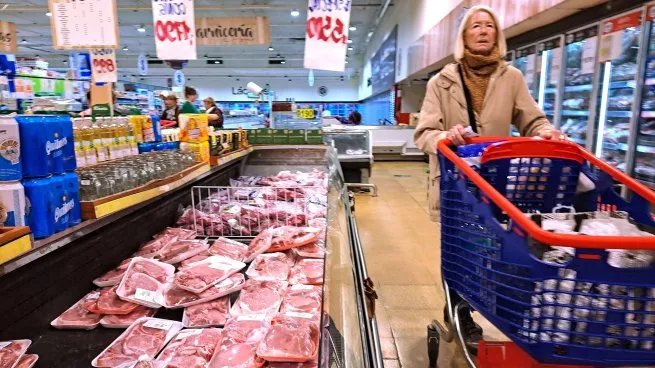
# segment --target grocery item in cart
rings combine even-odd
[[[248,368],[256,366],[256,351],[259,344],[266,334],[270,326],[270,321],[265,315],[252,315],[232,318],[228,321],[222,331],[223,336],[211,361],[208,368]]]
[[[99,277],[92,281],[97,287],[106,287],[113,286],[119,284],[132,259],[133,258],[128,258],[121,262],[116,268],[111,270]]]
[[[151,258],[156,256],[162,248],[178,240],[177,236],[171,235],[163,235],[143,244],[140,248],[134,255],[140,257]]]
[[[179,288],[196,293],[200,293],[231,276],[245,267],[245,263],[239,262],[223,256],[212,256],[202,261],[198,262],[192,264],[175,274],[174,279],[174,284]]]
[[[220,329],[211,328],[205,329],[187,329],[179,332],[177,335],[158,356],[155,362],[155,367],[177,368],[201,368],[206,367],[214,354],[222,335]]]
[[[128,314],[124,315],[104,315],[100,321],[101,325],[106,328],[127,328],[133,323],[137,320],[144,317],[152,317],[157,313],[157,309],[145,307],[146,306],[139,306]]]
[[[162,303],[167,309],[173,309],[191,306],[214,300],[240,290],[245,285],[245,278],[243,274],[237,273],[217,284],[198,294],[181,289],[172,284],[167,285],[167,289],[164,293]]]
[[[90,330],[96,328],[103,316],[99,314],[89,312],[85,306],[89,303],[95,304],[100,296],[100,292],[96,291],[92,291],[86,295],[67,310],[51,322],[51,326],[60,329],[81,329]]]
[[[314,322],[311,315],[304,315],[300,313],[288,313],[284,314],[280,314],[273,318],[271,325],[265,337],[257,348],[257,356],[267,361],[290,362],[304,362],[314,360],[317,356],[320,339],[320,332],[318,324]]]
[[[321,259],[300,259],[293,267],[291,270],[291,275],[288,281],[292,284],[319,285],[323,284],[324,266],[324,261]]]
[[[322,309],[322,288],[319,286],[297,284],[289,287],[283,299],[281,310],[282,313],[288,312],[303,313],[319,316]]]
[[[120,299],[116,292],[117,290],[117,286],[104,288],[99,291],[99,295],[97,299],[87,299],[84,303],[84,307],[90,312],[98,314],[104,314],[123,315],[128,314],[138,307],[138,304]]]
[[[20,359],[18,363],[15,367],[16,368],[29,368],[33,367],[38,360],[39,356],[35,354],[24,354]]]
[[[210,255],[219,255],[233,259],[237,261],[244,261],[246,254],[248,250],[248,246],[240,242],[223,237],[219,237],[210,247],[208,251]]]
[[[287,281],[289,276],[290,269],[289,260],[286,254],[282,253],[269,253],[265,254],[261,254],[254,259],[246,272],[249,279],[261,281]]]
[[[286,291],[288,284],[286,281],[265,281],[247,280],[240,293],[239,297],[231,309],[231,315],[238,316],[256,314],[274,314],[278,311],[281,304],[283,295]]]
[[[154,358],[170,339],[174,337],[182,328],[182,323],[175,321],[146,317],[136,321],[122,334],[115,340],[101,353],[92,361],[92,367],[115,368],[129,366],[133,365],[143,358]]]
[[[178,268],[181,270],[189,266],[194,263],[205,260],[211,256],[208,252],[202,252],[202,253],[187,259],[181,262],[180,263]]]
[[[163,231],[153,237],[156,239],[165,236],[171,236],[176,237],[181,240],[190,240],[196,238],[196,234],[193,230],[178,228],[174,228],[168,227]]]
[[[163,298],[163,294],[166,282],[173,278],[175,267],[169,264],[149,259],[139,257],[135,257],[131,262],[123,278],[116,291],[117,294],[121,299],[152,308],[156,308],[160,307],[159,301]]]
[[[224,297],[207,302],[184,308],[183,322],[184,326],[188,328],[206,327],[223,326],[226,322],[228,318],[230,305],[229,300],[229,296]]]
[[[208,242],[204,240],[178,240],[164,246],[159,252],[155,259],[170,264],[174,264],[179,263],[185,260],[208,250],[209,246]]]
[[[320,229],[316,228],[287,226],[272,229],[273,236],[270,247],[268,248],[267,252],[278,252],[310,244],[316,242],[320,233]]]
[[[19,362],[20,358],[24,355],[28,348],[31,344],[31,340],[23,339],[25,340],[15,340],[0,342],[0,368],[13,368]]]

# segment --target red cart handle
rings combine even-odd
[[[545,244],[572,247],[577,248],[606,249],[655,250],[655,236],[649,237],[603,236],[559,234],[546,231],[541,228],[500,193],[474,170],[452,150],[451,141],[447,138],[439,141],[437,145],[438,151],[448,159],[494,203],[506,213],[516,223],[533,238]],[[655,193],[645,186],[637,182],[627,175],[601,160],[585,149],[578,146],[579,151],[584,159],[607,173],[614,179],[622,183],[649,202],[655,205]],[[486,137],[482,138],[466,138],[468,144],[504,141],[524,141],[528,140],[538,144],[545,143],[528,138]],[[566,145],[574,143],[551,142]]]

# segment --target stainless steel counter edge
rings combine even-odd
[[[118,220],[170,194],[170,192],[165,192],[151,199],[117,212],[98,219],[84,221],[80,224],[47,238],[35,241],[31,250],[1,265],[0,266],[0,276],[7,274],[35,260],[64,246],[105,226],[110,223]],[[184,185],[185,186],[201,180],[220,171],[226,167],[238,162],[246,159],[249,155],[245,155],[211,168],[208,172],[204,173],[193,179]]]

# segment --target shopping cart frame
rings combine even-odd
[[[595,236],[591,239],[585,239],[575,235],[554,234],[543,230],[539,226],[526,216],[479,174],[457,155],[450,140],[444,139],[437,144],[438,154],[442,155],[454,165],[461,175],[471,181],[485,198],[485,201],[491,200],[513,221],[529,232],[530,236],[536,240],[548,244],[569,246],[574,243],[576,248],[599,249],[615,248],[616,237],[606,236]],[[472,368],[478,367],[472,352],[467,349],[461,329],[459,317],[464,310],[471,308],[466,300],[462,300],[457,305],[453,305],[447,281],[442,276],[442,282],[446,298],[446,312],[448,319],[445,326],[435,320],[427,326],[428,337],[427,341],[429,358],[431,367],[435,367],[438,359],[440,341],[451,342],[457,337],[463,349],[468,366]],[[599,159],[589,152],[570,143],[579,150],[584,160],[605,172],[610,178],[623,184],[631,191],[650,203],[655,203],[655,193],[645,186],[635,181],[625,174]],[[621,248],[634,250],[643,249],[655,249],[655,237],[649,240],[622,238]],[[473,138],[467,139],[467,144],[507,141],[535,141],[531,138],[487,137],[489,138]],[[525,157],[544,157],[544,154],[535,154],[527,152]]]

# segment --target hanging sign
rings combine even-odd
[[[164,60],[197,60],[194,9],[194,5],[193,0],[152,0],[152,8],[155,40],[157,53],[157,58]]]
[[[146,57],[144,54],[140,54],[138,58],[138,69],[139,75],[144,76],[148,75],[148,62]]]
[[[15,28],[15,23],[0,21],[0,53],[16,54],[17,50],[16,33]]]
[[[51,19],[51,25],[54,49],[99,48],[117,48],[119,44],[119,36],[117,22],[116,0],[87,0],[83,1],[67,0],[49,0],[49,9],[52,14]]]
[[[345,59],[346,55],[351,6],[352,0],[333,1],[331,0],[309,0],[308,7],[308,15],[306,27],[306,36],[304,60],[304,67],[310,69],[325,70],[343,72],[345,68]]]
[[[91,58],[92,80],[97,83],[112,83],[117,82],[117,68],[115,55],[115,51],[112,49],[94,49],[90,50]]]
[[[185,85],[185,78],[184,73],[180,70],[176,70],[174,74],[174,76],[173,81],[175,86],[181,87]]]
[[[268,17],[259,16],[257,17],[223,17],[201,18],[197,19],[195,32],[198,45],[206,45],[213,46],[220,45],[224,46],[235,45],[266,45],[270,44],[270,27]]]
[[[626,32],[629,28],[638,27],[641,25],[641,19],[642,11],[640,10],[603,22],[601,25],[601,36],[599,56],[599,62],[605,62],[620,57],[623,52],[623,40]],[[637,37],[636,33],[633,37]]]

